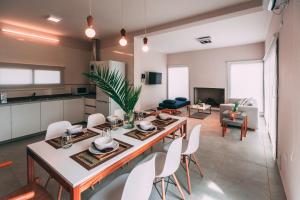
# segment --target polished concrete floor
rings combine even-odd
[[[192,196],[187,194],[186,189],[185,172],[181,166],[176,173],[184,190],[187,199],[200,200],[284,200],[286,199],[276,164],[271,155],[271,148],[269,138],[265,130],[263,120],[260,121],[260,128],[255,131],[249,131],[247,137],[243,141],[239,141],[239,129],[231,128],[224,139],[221,135],[221,129],[217,111],[203,120],[195,119],[188,119],[188,127],[189,131],[195,124],[202,124],[200,148],[196,154],[204,170],[205,175],[202,179],[195,166],[191,165]],[[15,142],[0,145],[0,162],[7,160],[13,160],[13,165],[5,169],[0,169],[0,197],[18,188],[26,183],[26,145],[43,139],[44,135],[40,135],[30,138]],[[123,173],[129,172],[136,164],[140,160],[148,154],[144,154],[110,176],[95,187],[95,192],[107,184],[115,177]],[[167,194],[167,199],[180,199],[180,195],[175,187],[170,184]],[[53,179],[48,186],[48,190],[56,197],[58,185]],[[40,178],[43,183],[47,177],[47,173],[37,166],[36,173]],[[91,188],[82,194],[82,199],[87,199],[94,191]],[[160,199],[154,188],[151,195],[152,200]],[[68,199],[68,194],[64,191],[62,199]],[[154,149],[157,150],[161,148],[161,143]]]

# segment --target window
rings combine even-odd
[[[173,99],[177,97],[184,97],[188,99],[189,99],[189,72],[188,67],[184,66],[176,66],[172,67],[169,67],[168,70],[168,98]]]
[[[42,69],[46,67],[42,66],[30,66],[28,65],[18,64],[0,63],[0,86],[10,86],[35,85],[56,84],[61,84],[62,82],[62,70],[57,68],[55,69]]]
[[[32,84],[32,70],[30,69],[23,69],[5,68],[0,68],[0,85],[28,85]]]
[[[60,84],[61,82],[61,72],[56,70],[57,71],[51,70],[34,70],[34,84]]]
[[[228,98],[248,98],[252,97],[256,99],[258,104],[259,112],[263,112],[263,61],[246,61],[244,62],[235,62],[229,63],[229,69],[228,85],[229,91]]]

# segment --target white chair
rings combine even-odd
[[[122,109],[118,109],[114,111],[114,115],[119,117],[120,119],[124,120],[124,113],[125,113]]]
[[[179,167],[181,158],[182,142],[182,137],[175,139],[170,145],[167,153],[161,152],[156,153],[155,168],[156,173],[155,177],[159,180],[155,183],[155,187],[158,192],[159,192],[156,186],[157,183],[161,182],[162,192],[161,198],[164,200],[166,199],[165,182],[166,180],[168,184],[170,183],[175,185],[178,189],[183,200],[185,197],[177,178],[175,174],[175,173]],[[152,155],[151,153],[145,160],[148,160]],[[171,175],[173,177],[174,181],[171,179]]]
[[[91,200],[144,200],[148,200],[152,190],[152,186],[155,175],[155,155],[148,161],[140,164],[133,169],[130,174],[124,174],[120,176],[115,179],[109,184],[99,191],[92,195]]]
[[[45,140],[47,140],[62,136],[63,134],[66,130],[68,128],[73,125],[68,121],[58,121],[60,122],[55,122],[51,124],[48,126],[45,138]]]
[[[68,121],[58,121],[60,122],[55,122],[51,124],[48,126],[45,138],[45,140],[47,140],[62,136],[65,132],[67,128],[68,128],[73,125]],[[60,200],[61,198],[62,189],[63,189],[61,185],[59,187],[58,196],[57,194],[57,199]],[[45,188],[46,188],[49,182],[52,177],[51,178],[50,174],[45,184]]]
[[[191,187],[189,169],[189,164],[190,162],[194,163],[197,167],[202,178],[204,176],[203,171],[198,160],[195,155],[195,152],[198,150],[200,142],[201,125],[196,125],[192,130],[191,132],[188,140],[183,140],[182,145],[182,151],[181,156],[182,154],[182,160],[184,161],[187,178],[188,190],[189,194],[191,194]],[[169,144],[170,145],[165,145],[164,150],[166,151],[169,149],[171,145]]]
[[[89,128],[105,123],[106,120],[104,115],[100,113],[96,113],[96,114],[89,115],[88,117],[87,128]]]

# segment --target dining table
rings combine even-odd
[[[35,178],[35,164],[39,165],[69,193],[70,199],[75,200],[81,200],[81,193],[93,186],[132,160],[145,152],[161,141],[166,137],[174,133],[179,129],[182,136],[186,137],[187,131],[187,117],[171,116],[173,120],[171,124],[166,124],[165,126],[159,127],[159,131],[149,137],[141,139],[138,137],[131,137],[129,133],[134,133],[131,131],[135,131],[136,127],[132,129],[126,129],[122,127],[111,131],[111,137],[115,140],[120,142],[120,144],[124,144],[124,148],[113,156],[94,165],[89,166],[89,159],[83,158],[88,162],[79,162],[76,156],[86,152],[90,147],[92,143],[97,137],[102,137],[96,134],[72,144],[71,148],[57,148],[48,141],[45,140],[34,143],[27,146],[27,179],[28,183],[32,183]],[[157,121],[156,116],[149,116],[143,120],[145,120],[154,122]]]

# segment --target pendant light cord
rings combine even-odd
[[[122,24],[122,28],[124,28],[124,19],[125,21],[124,16],[124,0],[121,0],[121,12]]]
[[[89,0],[89,13],[91,16],[91,1],[93,0]]]
[[[146,0],[144,0],[144,34],[146,38],[147,30],[147,9],[146,6],[147,8],[146,2],[147,4]]]

